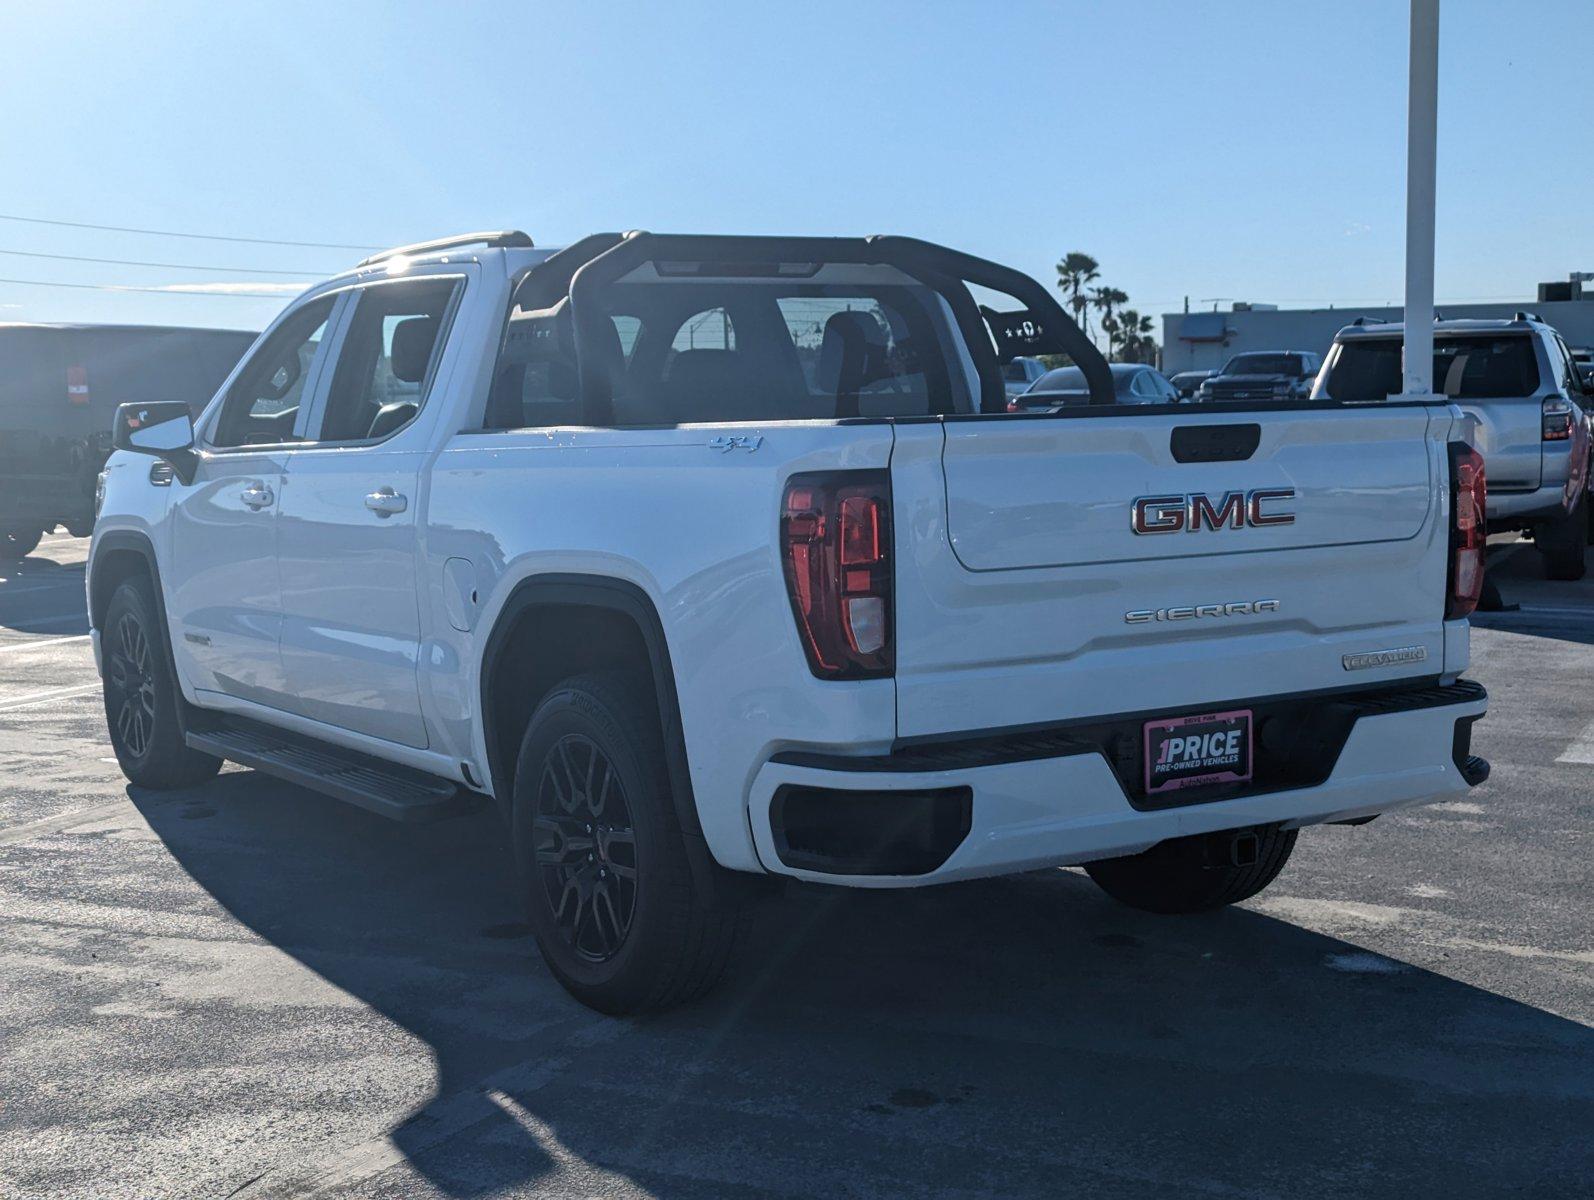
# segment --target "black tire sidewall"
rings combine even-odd
[[[626,1011],[645,1004],[647,990],[658,971],[657,955],[668,946],[677,862],[672,839],[679,840],[665,813],[671,796],[659,737],[640,714],[617,702],[609,681],[583,677],[558,686],[538,707],[528,725],[517,762],[511,816],[514,855],[530,924],[546,963],[566,988],[585,1002],[606,1011]],[[555,923],[551,904],[535,864],[532,825],[544,763],[556,744],[569,733],[589,738],[610,759],[623,789],[634,832],[637,873],[636,898],[629,932],[615,956],[596,964],[577,954]]]
[[[1238,867],[1205,865],[1200,845],[1201,834],[1161,844],[1142,854],[1084,864],[1087,875],[1111,897],[1131,907],[1164,915],[1198,913],[1251,898],[1273,882],[1291,857],[1299,831],[1273,828],[1259,831],[1260,844],[1257,863]]]
[[[1535,531],[1535,543],[1542,557],[1546,574],[1551,580],[1572,581],[1583,578],[1585,571],[1585,554],[1589,543],[1588,500],[1585,496],[1580,498],[1572,511],[1552,522],[1547,522]]]
[[[5,532],[0,538],[0,558],[18,561],[26,557],[36,549],[42,539],[43,530],[28,531],[13,529]]]
[[[104,695],[107,724],[113,750],[125,776],[137,785],[162,788],[182,785],[215,773],[220,761],[188,749],[177,712],[177,685],[171,663],[166,631],[148,581],[136,577],[118,585],[107,607],[102,650],[107,678]],[[116,714],[112,709],[109,685],[110,656],[114,653],[122,617],[130,616],[142,626],[150,654],[150,670],[155,690],[155,711],[149,745],[143,755],[133,755],[123,744],[117,730]]]

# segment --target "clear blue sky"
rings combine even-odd
[[[1050,278],[1063,251],[1086,249],[1143,312],[1175,310],[1185,295],[1288,303],[1398,301],[1402,289],[1406,2],[1335,3],[672,3],[159,3],[8,4],[0,46],[0,214],[277,239],[386,245],[473,228],[519,226],[550,246],[598,229],[836,234],[896,231],[942,240]],[[1593,4],[1443,0],[1437,286],[1440,300],[1531,297],[1534,282],[1594,268]],[[232,275],[0,256],[0,278],[134,286],[295,284],[346,266],[359,252],[207,242],[0,222],[0,250],[250,268]],[[117,320],[260,327],[282,300],[60,289],[0,282],[0,320]]]

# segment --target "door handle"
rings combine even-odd
[[[407,498],[390,487],[383,487],[366,495],[364,499],[365,506],[382,518],[407,511]]]
[[[242,503],[251,509],[257,511],[271,505],[275,499],[273,491],[269,486],[261,485],[251,485],[242,491],[240,497]]]

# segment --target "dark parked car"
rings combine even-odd
[[[123,402],[182,400],[198,415],[257,335],[246,331],[149,326],[0,324],[0,559],[19,559],[33,550],[43,534],[62,524],[75,536],[87,535],[93,526],[95,480],[109,453],[113,412]]]
[[[1041,411],[1089,403],[1089,388],[1079,367],[1068,366],[1051,370],[1040,377],[1026,392],[1009,400],[1009,412]],[[1180,397],[1168,379],[1154,368],[1143,364],[1112,363],[1110,367],[1117,403],[1138,405],[1177,403]]]
[[[1242,353],[1231,358],[1218,373],[1201,384],[1196,395],[1197,401],[1206,402],[1304,399],[1308,397],[1321,364],[1321,358],[1317,353],[1300,351]]]
[[[1199,386],[1217,373],[1213,368],[1202,370],[1189,370],[1176,373],[1170,377],[1170,382],[1178,393],[1181,398],[1187,400],[1194,398]]]

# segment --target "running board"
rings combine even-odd
[[[203,729],[189,729],[185,735],[188,746],[344,801],[393,820],[408,823],[425,823],[466,812],[465,791],[450,781],[307,738],[298,737],[254,722],[225,718]]]

